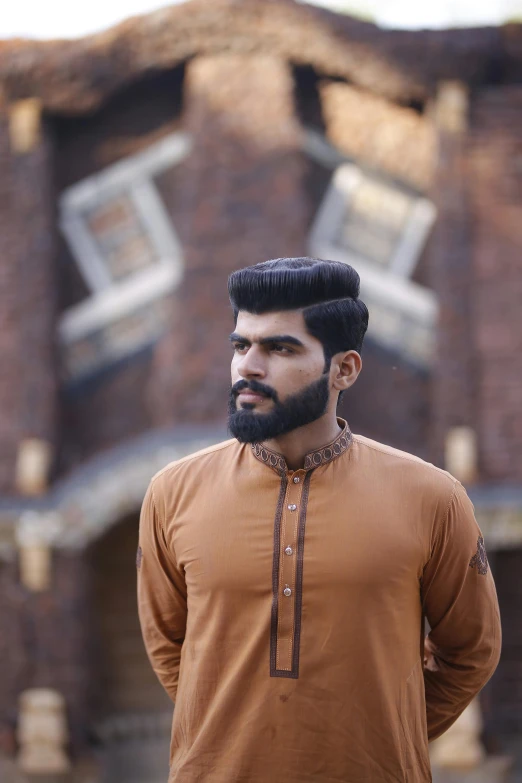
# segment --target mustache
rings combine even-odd
[[[278,401],[278,396],[276,391],[270,387],[254,379],[250,380],[251,381],[241,380],[234,384],[231,389],[231,393],[235,398],[242,390],[248,389],[254,392],[262,394],[276,402]]]

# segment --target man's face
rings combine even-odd
[[[241,310],[239,314],[235,330],[230,339],[234,350],[231,368],[232,385],[229,403],[229,430],[241,442],[259,442],[273,438],[315,421],[326,412],[330,397],[329,373],[325,371],[325,359],[322,343],[307,332],[302,312],[298,310],[255,315]]]

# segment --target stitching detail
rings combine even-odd
[[[287,479],[285,474],[281,478],[281,484],[274,522],[274,527],[272,581],[272,599],[270,633],[270,676],[284,676],[282,675],[277,675],[277,642],[278,620],[279,580],[280,551],[281,533],[281,519],[283,510],[283,506],[287,487]]]
[[[216,451],[219,451],[234,445],[237,441],[233,439],[209,447],[201,452],[187,455],[168,464],[154,475],[150,481],[150,486],[152,501],[160,522],[160,528],[165,538],[165,522],[160,513],[154,490],[156,482],[169,470],[174,470],[178,465],[193,461],[199,458],[202,458]]]
[[[346,421],[343,420],[344,424],[342,431],[332,442],[321,448],[306,454],[304,460],[304,470],[310,470],[316,468],[328,463],[343,454],[348,448],[353,440],[353,436]],[[287,465],[284,457],[280,454],[268,448],[261,443],[250,444],[254,455],[259,461],[264,463],[280,475],[286,474],[287,470]]]
[[[457,486],[460,482],[453,476],[446,471],[413,455],[409,455],[405,453],[397,453],[400,451],[395,449],[390,452],[385,448],[381,448],[377,445],[368,443],[360,439],[360,435],[354,435],[352,439],[360,445],[377,452],[423,466],[429,470],[433,470],[452,481],[452,489],[442,522],[439,527],[434,536],[430,552],[430,559],[433,555],[433,552],[446,524],[450,508],[456,494]],[[422,583],[424,572],[428,564],[429,560],[424,565],[420,583]]]
[[[154,482],[165,473],[169,470],[187,462],[189,462],[208,456],[208,455],[232,446],[238,443],[236,439],[231,439],[208,447],[193,454],[189,454],[176,460],[174,460],[155,473],[151,480]]]
[[[287,481],[282,507],[282,511],[280,523],[280,528],[279,549],[286,538],[286,532],[287,512],[286,507],[288,483]],[[278,612],[278,618],[276,640],[276,668],[281,669],[280,661],[282,653],[281,648],[282,644],[277,644],[281,634],[281,613]],[[284,558],[282,565],[281,560],[281,551],[280,553],[278,564],[278,606],[279,604],[279,598],[283,585],[282,575],[284,570]],[[289,642],[289,646],[291,646],[292,635],[290,635]]]
[[[299,671],[300,638],[301,630],[302,598],[305,528],[310,484],[312,471],[306,476],[302,491],[300,515],[298,530],[297,555],[297,564],[295,582],[296,586],[295,605],[294,612],[295,620],[292,671],[295,672],[295,676],[298,677]]]
[[[176,568],[179,569],[176,555],[174,551],[168,547],[166,531],[164,521],[161,516],[154,492],[153,480],[151,481],[150,488],[151,499],[154,510],[158,517],[159,525],[159,532],[161,533],[164,550],[169,558],[171,558]]]
[[[165,537],[164,521],[161,516],[154,492],[154,480],[150,483],[150,488],[152,503],[154,510],[158,517],[161,531],[164,537]]]
[[[299,538],[299,527],[300,523],[304,490],[307,477],[299,487],[299,497],[295,500],[299,505],[300,511],[296,521],[289,521],[293,518],[287,514],[287,499],[289,499],[288,486],[285,495],[282,520],[280,548],[281,546],[279,581],[279,597],[282,591],[284,582],[283,574],[285,569],[285,557],[283,553],[284,544],[287,540],[293,548],[296,556],[291,558],[291,573],[290,580],[294,587],[292,597],[283,601],[283,607],[288,604],[291,608],[291,629],[285,644],[280,639],[282,623],[278,622],[278,638],[276,663],[278,670],[287,671],[293,670],[293,655],[295,640],[296,614],[297,586],[296,580]],[[290,662],[286,665],[281,664],[281,657]],[[287,538],[287,534],[292,537]]]
[[[443,519],[437,532],[436,532],[430,553],[430,560],[432,557],[438,541],[447,523],[450,508],[456,495],[458,481],[455,478],[452,491],[446,508]],[[424,609],[428,593],[432,586],[430,585],[422,603],[422,609]],[[433,576],[431,584],[433,584],[441,563],[440,562]],[[423,572],[421,579],[421,585],[424,578],[424,572],[429,563],[429,559],[428,562],[424,565]]]
[[[304,465],[304,469],[307,470],[318,467],[329,462],[346,451],[352,440],[352,435],[347,425],[342,433],[331,443],[321,449],[311,452],[305,456]]]
[[[280,475],[286,474],[287,467],[286,462],[283,456],[259,444],[251,444],[252,451],[257,459],[267,465],[274,470]]]
[[[439,529],[435,535],[433,545],[431,550],[430,557],[431,557],[435,548],[436,544],[438,540],[441,536],[443,530],[447,523],[448,518],[450,509],[456,496],[457,484],[457,479],[454,482],[452,491],[445,511],[443,519],[440,525]]]
[[[295,636],[296,626],[296,618],[298,589],[297,574],[298,570],[299,536],[299,529],[301,518],[302,507],[304,496],[304,492],[307,476],[300,488],[299,495],[297,502],[299,505],[299,515],[296,523],[292,524],[292,544],[297,556],[292,558],[292,574],[291,579],[294,586],[294,593],[292,597],[292,627],[288,645],[290,661],[290,669],[294,670],[293,660],[294,646],[296,642]]]
[[[298,524],[297,547],[297,554],[295,586],[294,621],[293,628],[291,669],[277,669],[277,618],[272,617],[271,650],[271,663],[270,676],[297,679],[299,675],[299,666],[302,602],[302,593],[304,550],[305,527],[310,483],[313,471],[310,471],[305,478],[301,495],[301,506]],[[274,540],[274,545],[278,544],[278,550],[274,549],[274,568],[277,554],[277,566],[279,570],[279,556],[281,541],[279,529],[278,541]],[[279,573],[273,573],[273,586],[279,583]],[[274,592],[273,605],[277,606],[278,594]],[[286,482],[285,489],[280,495],[283,504],[286,493]]]
[[[353,435],[353,440],[365,447],[381,453],[411,462],[422,465],[431,470],[433,470],[444,475],[455,482],[457,480],[446,471],[414,455],[410,455],[403,453],[399,453],[401,450],[394,449],[390,452],[384,448],[380,448],[376,445],[368,443],[360,439],[360,435]]]

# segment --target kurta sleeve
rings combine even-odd
[[[174,552],[170,551],[166,543],[163,522],[160,516],[151,481],[141,507],[139,530],[139,543],[137,555],[137,581],[138,611],[145,647],[153,669],[171,699],[176,700],[182,646],[185,634],[187,611],[186,589],[184,577],[178,568]]]
[[[498,602],[494,581],[489,567],[482,534],[474,515],[474,508],[462,484],[456,480],[445,516],[435,538],[430,558],[424,568],[421,591],[424,612],[431,629],[425,641],[425,664],[424,675],[427,717],[428,739],[432,741],[445,732],[456,720],[493,674],[498,664],[501,647],[501,628]]]

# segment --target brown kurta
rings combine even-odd
[[[304,470],[289,471],[282,457],[262,447],[227,441],[168,465],[152,479],[142,506],[138,560],[138,603],[145,644],[155,672],[176,705],[173,718],[169,783],[425,783],[431,779],[427,742],[445,732],[494,672],[500,653],[501,631],[496,591],[472,505],[462,485],[448,473],[415,457],[351,432],[341,419],[344,430],[334,443],[306,456]],[[424,668],[424,616],[430,624],[431,670]]]

